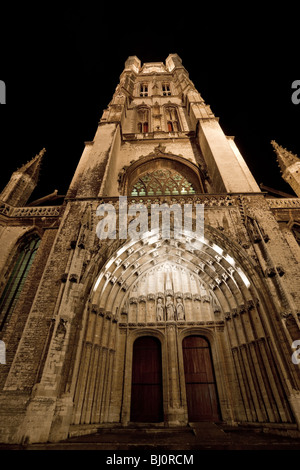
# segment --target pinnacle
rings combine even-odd
[[[277,143],[276,141],[272,140],[271,143],[277,156],[277,161],[282,173],[289,167],[295,163],[300,161],[297,155],[294,154],[278,144]]]

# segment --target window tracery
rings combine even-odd
[[[32,264],[41,240],[37,234],[27,239],[20,245],[16,261],[15,262],[10,275],[0,299],[0,331],[4,325],[8,320],[16,304]]]
[[[147,133],[149,130],[149,112],[148,108],[144,107],[142,107],[137,110],[137,131],[140,133]]]
[[[147,172],[137,180],[131,189],[130,196],[149,196],[172,195],[188,195],[195,194],[195,191],[191,183],[181,174],[174,170],[168,169],[158,169],[151,172]]]
[[[163,96],[170,96],[171,94],[170,83],[163,83],[162,86]]]
[[[148,95],[148,85],[147,83],[143,83],[141,84],[140,85],[140,97],[147,97]]]
[[[167,130],[170,132],[176,132],[180,131],[178,116],[176,108],[173,106],[169,106],[165,108],[165,114],[167,125]]]

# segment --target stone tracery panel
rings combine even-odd
[[[216,299],[213,299],[211,294],[195,275],[187,269],[170,262],[166,262],[155,266],[138,279],[128,294],[128,322],[130,323],[175,321],[180,322],[189,321],[214,320],[214,311],[219,309]]]

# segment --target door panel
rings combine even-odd
[[[191,336],[185,338],[183,342],[183,353],[187,400],[189,421],[193,422],[202,421],[219,421],[218,403],[217,394],[210,351],[209,344],[204,338],[197,336]]]
[[[132,378],[131,407],[131,421],[136,422],[159,422],[163,421],[163,407],[162,384],[162,374],[161,351],[160,343],[156,338],[150,337],[141,337],[136,340],[134,344],[133,351]]]

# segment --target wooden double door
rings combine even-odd
[[[161,343],[157,338],[144,336],[139,338],[134,342],[133,351],[132,376],[131,401],[131,415],[130,420],[133,422],[164,422],[163,403],[162,366]],[[206,421],[219,421],[219,410],[216,387],[209,344],[205,339],[199,336],[190,336],[183,339],[183,356],[185,380],[189,422]]]

